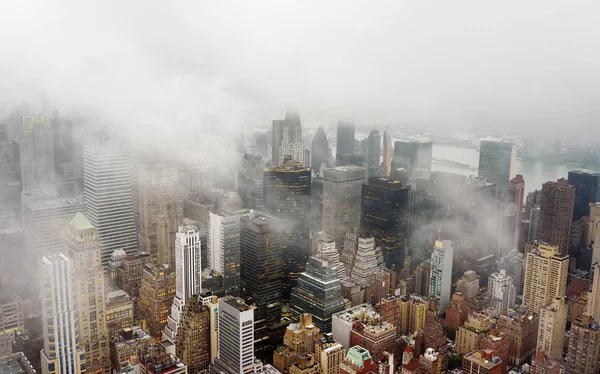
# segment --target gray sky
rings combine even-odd
[[[45,98],[63,112],[91,114],[136,131],[148,124],[177,136],[179,130],[191,128],[211,131],[236,128],[241,124],[268,125],[273,118],[283,117],[288,106],[296,106],[306,120],[330,120],[340,117],[379,122],[425,123],[467,128],[496,127],[571,134],[587,128],[598,136],[599,105],[600,4],[596,1],[399,1],[132,1],[21,1],[0,2],[0,112],[5,113],[13,104]],[[154,131],[145,131],[142,136],[155,136]]]

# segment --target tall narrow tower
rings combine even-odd
[[[386,129],[383,134],[383,153],[382,170],[381,175],[385,177],[389,177],[391,172],[391,164],[393,151],[393,147],[391,138]]]
[[[553,245],[558,246],[562,254],[566,254],[569,249],[571,223],[575,198],[575,188],[569,184],[566,179],[562,178],[554,182],[551,181],[544,183],[542,187],[540,213],[537,234],[537,240]]]
[[[73,260],[73,265],[75,276],[74,290],[77,294],[78,301],[79,331],[80,342],[86,353],[86,362],[87,372],[97,374],[110,373],[109,341],[105,310],[105,293],[103,271],[101,264],[100,245],[96,229],[82,213],[77,213],[69,224],[66,244],[68,257]]]
[[[453,260],[453,248],[451,240],[445,240],[443,241],[436,241],[431,258],[430,281],[429,296],[437,298],[440,302],[440,311],[443,313],[449,302],[450,298]]]
[[[22,124],[20,130],[20,156],[22,187],[24,192],[36,190],[42,190],[51,195],[55,193],[54,178],[54,149],[52,139],[52,131],[50,119],[48,115],[24,115],[22,118]]]

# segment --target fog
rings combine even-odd
[[[3,50],[0,60],[0,115],[8,114],[15,105],[28,102],[39,111],[57,109],[67,115],[78,114],[110,124],[137,137],[184,142],[182,134],[191,129],[204,133],[240,131],[241,127],[268,127],[273,118],[281,118],[289,105],[298,108],[304,120],[323,123],[343,117],[365,122],[435,125],[472,130],[536,132],[541,131],[564,135],[586,130],[597,136],[596,121],[600,114],[596,102],[600,77],[598,3],[593,1],[496,2],[464,1],[442,2],[416,1],[325,1],[281,2],[113,1],[91,2],[41,1],[4,1],[0,6],[0,42]]]

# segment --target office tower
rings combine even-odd
[[[105,140],[98,140],[84,144],[83,159],[83,181],[84,199],[87,209],[87,217],[97,230],[100,240],[102,265],[105,266],[114,250],[122,249],[129,255],[135,254],[138,249],[138,238],[136,225],[133,182],[134,171],[130,157],[117,141]]]
[[[304,163],[303,157],[304,155],[304,148],[302,138],[302,126],[299,113],[292,110],[287,110],[285,120],[273,120],[272,164],[275,166],[279,166],[283,163],[285,156],[290,156],[292,160],[300,163]]]
[[[138,307],[141,313],[146,318],[146,325],[148,333],[156,339],[160,340],[167,324],[170,309],[175,295],[175,273],[169,272],[165,265],[153,265],[149,263],[144,266],[139,295]]]
[[[564,371],[561,365],[561,361],[558,361],[549,359],[543,351],[538,351],[535,356],[532,360],[530,370],[530,374],[559,374]]]
[[[16,333],[24,331],[24,306],[22,305],[21,298],[15,293],[10,291],[10,289],[5,288],[0,290],[0,357],[8,356],[14,353],[12,349],[12,342]]]
[[[463,273],[463,275],[457,282],[457,290],[463,293],[464,296],[468,299],[475,297],[479,293],[480,287],[480,277],[474,270],[468,270]]]
[[[367,160],[367,165],[369,169],[369,173],[372,177],[376,176],[380,176],[381,158],[381,148],[382,138],[378,130],[371,130],[371,131],[367,139],[368,143],[367,154],[366,156]]]
[[[118,336],[121,331],[132,327],[134,320],[134,302],[133,298],[122,290],[117,290],[106,293],[106,322],[109,340]]]
[[[82,213],[77,213],[69,223],[66,244],[66,254],[72,261],[72,269],[74,273],[74,282],[71,289],[77,296],[77,307],[79,326],[79,341],[86,354],[86,367],[88,373],[110,373],[109,341],[105,310],[106,309],[103,270],[101,264],[101,252],[99,239],[96,229]]]
[[[33,276],[37,277],[40,263],[41,257],[62,253],[64,250],[65,229],[70,219],[78,212],[86,212],[84,202],[77,198],[51,198],[45,193],[36,191],[29,193],[23,193],[23,223],[28,260],[30,266],[29,270]]]
[[[415,284],[415,294],[424,296],[429,295],[430,280],[431,270],[431,260],[427,259],[416,267],[414,272]]]
[[[212,188],[213,183],[210,171],[208,160],[194,159],[186,159],[180,166],[180,177],[182,192],[184,198],[190,195],[197,195],[207,197]]]
[[[383,267],[383,256],[380,247],[375,247],[375,241],[373,237],[363,237],[359,237],[358,248],[350,277],[352,281],[360,285],[370,287],[372,286],[375,274],[375,271]]]
[[[377,364],[372,358],[368,350],[359,346],[354,346],[348,349],[345,359],[340,363],[340,374],[359,374],[376,373],[378,368]]]
[[[311,212],[310,217],[310,228],[311,232],[317,232],[322,231],[323,198],[323,178],[320,176],[315,176],[312,181],[311,186],[311,191],[310,208]],[[321,168],[321,173],[325,169]]]
[[[449,305],[446,310],[446,326],[452,329],[456,330],[466,322],[468,318],[468,309],[466,300],[465,295],[461,292],[458,291],[453,294]]]
[[[600,201],[600,174],[596,173],[590,173],[577,170],[573,170],[568,172],[568,184],[574,187],[575,192],[572,221],[578,220],[584,216],[589,216],[590,204]]]
[[[266,213],[278,218],[283,230],[283,300],[289,300],[291,290],[296,284],[299,274],[303,271],[309,255],[310,247],[309,239],[310,231],[311,169],[294,163],[284,163],[282,167],[268,168],[264,170],[263,189],[264,204]]]
[[[373,284],[372,289],[372,304],[376,304],[380,302],[385,296],[394,294],[396,289],[396,281],[397,277],[395,271],[385,268],[380,268],[375,271]]]
[[[385,177],[389,177],[391,172],[391,167],[393,148],[392,142],[389,134],[386,129],[383,134],[383,154],[382,171],[381,175]]]
[[[365,180],[365,172],[364,168],[353,166],[345,166],[325,170],[323,174],[323,230],[334,238],[338,247],[342,248],[346,234],[351,229],[359,226],[360,220],[361,198],[362,185]]]
[[[397,301],[400,311],[400,326],[399,333],[405,335],[413,334],[424,329],[425,325],[426,317],[429,305],[427,301],[417,295],[412,295],[408,296],[402,296]]]
[[[600,357],[600,332],[597,324],[587,312],[577,317],[579,318],[570,326],[568,350],[566,361],[567,363],[566,368],[566,374],[591,373],[598,373],[600,362],[598,358]]]
[[[506,270],[502,269],[498,272],[494,272],[490,277],[488,281],[488,288],[492,305],[497,314],[504,314],[508,312],[508,310],[514,308],[516,297],[516,288],[514,285],[512,277],[506,274]]]
[[[462,372],[466,374],[477,374],[481,373],[492,374],[501,374],[503,371],[502,366],[505,365],[500,358],[493,350],[477,350],[479,351],[474,351],[467,354],[463,357]]]
[[[181,317],[180,325],[177,332],[176,344],[176,356],[181,358],[187,364],[189,372],[196,373],[204,371],[209,368],[210,360],[210,312],[208,307],[203,305],[197,294],[188,299],[183,310]]]
[[[568,271],[569,256],[560,254],[557,246],[548,245],[540,243],[536,243],[536,245],[527,253],[525,263],[525,271],[523,297],[523,303],[531,311],[537,313],[543,308],[550,304],[556,298],[563,298],[565,294]]]
[[[587,313],[591,315],[592,319],[595,321],[600,321],[600,264],[597,263],[592,266],[592,280],[593,278],[591,289],[587,297]]]
[[[405,183],[409,181],[415,182],[418,177],[428,178],[431,171],[433,143],[429,141],[396,141],[394,144],[394,150],[391,169],[391,178]]]
[[[340,280],[341,279],[346,276],[346,269],[344,265],[340,260],[340,255],[336,247],[335,240],[329,235],[321,231],[316,233],[312,240],[312,245],[313,249],[311,252],[312,254],[317,255],[323,256],[329,258],[333,268],[337,271]]]
[[[218,319],[219,323],[218,346],[219,346],[218,355],[210,369],[211,373],[218,374],[223,372],[244,374],[253,372],[255,363],[253,346],[254,338],[253,324],[254,322],[254,309],[243,302],[243,300],[230,296],[226,296],[219,299],[219,314]]]
[[[208,248],[209,267],[212,271],[222,275],[225,290],[237,292],[240,286],[240,215],[224,211],[220,211],[215,213],[211,212],[208,232],[207,236]]]
[[[254,345],[257,353],[273,349],[267,340],[273,332],[271,327],[281,322],[282,272],[282,236],[278,229],[279,220],[258,212],[254,212],[242,218],[241,225],[240,249],[241,253],[241,280],[246,299],[250,299],[255,306],[254,313],[255,322],[254,327],[255,340],[265,343]]]
[[[338,155],[350,155],[355,154],[354,150],[355,132],[355,124],[350,122],[338,121],[337,125],[337,129],[336,162]]]
[[[176,237],[179,228],[182,222],[183,216],[182,204],[172,204],[170,203],[163,207],[163,213],[157,217],[157,236],[157,260],[159,264],[167,264],[170,269],[175,269],[175,253]]]
[[[362,235],[374,236],[376,245],[381,247],[386,267],[398,271],[403,268],[406,255],[409,227],[409,221],[410,187],[404,186],[399,182],[386,178],[377,177],[369,179],[369,184],[362,185],[360,231]]]
[[[317,130],[313,139],[312,144],[311,156],[312,156],[311,162],[311,166],[315,174],[319,174],[323,163],[327,166],[331,166],[329,161],[329,145],[327,137],[321,125]]]
[[[117,281],[118,287],[124,291],[129,295],[133,297],[139,297],[139,291],[141,286],[145,265],[152,262],[149,254],[144,252],[133,255],[129,255],[122,260],[122,265],[117,270]]]
[[[53,144],[51,123],[48,115],[23,115],[20,129],[19,140],[21,172],[21,179],[23,192],[27,192],[35,190],[41,190],[46,192],[51,195],[55,194],[54,155],[54,148]]]
[[[356,255],[358,250],[359,234],[359,230],[355,227],[346,233],[344,240],[343,247],[341,254],[341,262],[345,265],[346,269],[346,276],[350,276],[353,268]],[[336,247],[340,247],[337,244]]]
[[[328,258],[321,256],[311,256],[305,270],[298,279],[298,285],[292,291],[290,298],[290,308],[293,317],[298,321],[302,314],[307,313],[312,315],[314,325],[319,328],[322,332],[326,333],[331,331],[331,324],[332,314],[337,312],[343,309],[344,302],[341,296],[341,289],[340,280],[336,270],[332,268],[331,264]]]
[[[174,165],[146,164],[139,169],[138,180],[139,185],[140,239],[140,250],[150,253],[154,264],[158,264],[159,251],[158,244],[158,224],[160,215],[166,215],[162,220],[176,220],[170,224],[172,230],[166,233],[171,236],[171,245],[174,238],[174,233],[181,222],[183,215],[183,202],[181,196],[179,181],[179,170]],[[170,250],[167,248],[163,248],[163,251]],[[174,270],[170,267],[169,271]]]
[[[509,181],[508,188],[507,202],[515,205],[515,212],[516,210],[515,219],[515,231],[516,235],[515,238],[515,242],[512,248],[518,248],[521,246],[521,242],[524,242],[523,238],[521,238],[522,230],[524,195],[525,182],[521,174],[517,174],[516,176]]]
[[[539,314],[539,323],[537,345],[536,351],[543,351],[547,352],[549,358],[556,360],[562,359],[563,343],[565,334],[567,314],[567,306],[563,297],[558,297],[553,299],[551,304],[540,309]]]
[[[344,347],[333,339],[332,335],[328,334],[317,341],[315,345],[315,354],[316,360],[320,365],[322,374],[339,374],[340,363],[344,360],[346,353]]]
[[[175,282],[176,288],[170,315],[164,332],[165,338],[174,344],[184,307],[191,296],[201,294],[202,288],[202,274],[201,253],[200,236],[198,228],[192,225],[180,226],[175,238]]]
[[[146,352],[150,347],[155,346],[156,340],[148,334],[148,333],[138,326],[133,326],[129,328],[122,329],[116,337],[112,338],[110,343],[111,361],[112,368],[120,371],[118,372],[126,372],[130,357],[139,355],[142,352]]]
[[[55,112],[51,120],[53,144],[54,164],[54,169],[56,173],[56,190],[58,196],[69,196],[74,194],[76,189],[75,162],[75,144],[77,132],[81,131],[81,121],[63,117],[59,117],[58,112]]]
[[[499,190],[496,194],[501,195],[507,193],[501,191],[505,190],[512,175],[514,175],[513,169],[516,162],[516,148],[514,144],[494,141],[481,141],[480,147],[479,164],[478,176],[484,178],[490,183],[494,183]]]
[[[431,256],[430,282],[429,291],[429,296],[437,298],[440,303],[440,310],[443,312],[446,308],[449,302],[451,289],[452,269],[453,261],[453,249],[452,242],[448,240],[436,241],[433,252]]]
[[[567,180],[562,178],[554,182],[549,181],[543,184],[541,195],[540,214],[536,237],[538,241],[554,245],[559,247],[561,253],[564,254],[569,250],[569,243],[574,200],[575,198],[575,188],[569,185]]]
[[[59,254],[41,258],[42,290],[41,294],[44,347],[41,353],[43,374],[61,374],[74,373],[78,374],[86,372],[86,353],[80,345],[79,336],[77,296],[74,283],[73,262],[63,254]]]

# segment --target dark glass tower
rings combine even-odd
[[[332,324],[332,315],[344,309],[344,303],[341,293],[341,285],[337,271],[332,268],[327,257],[323,256],[314,256],[309,259],[305,272],[301,274],[298,280],[298,286],[293,289],[291,296],[291,314],[297,321],[303,313],[310,313],[313,317],[313,323],[324,333],[331,332]]]
[[[420,171],[420,175],[427,175],[431,172],[432,156],[432,149],[433,143],[424,141],[396,141],[394,144],[394,150],[391,169],[391,174],[392,178],[404,182],[410,180],[415,179],[415,171]]]
[[[568,172],[568,184],[575,187],[575,200],[573,210],[573,222],[585,216],[589,215],[589,204],[600,201],[600,174],[583,172],[578,170]]]
[[[283,299],[288,301],[292,289],[296,284],[299,274],[303,271],[309,255],[310,247],[309,243],[310,223],[311,173],[311,168],[291,163],[284,166],[265,169],[263,176],[263,194],[265,211],[271,215],[279,219],[283,230]]]
[[[368,169],[368,173],[369,177],[373,176],[379,176],[381,172],[379,172],[381,165],[381,147],[382,139],[381,135],[378,130],[372,130],[369,135],[367,139],[367,154],[366,154]]]
[[[363,185],[362,190],[360,234],[375,237],[376,246],[380,246],[382,250],[386,267],[391,269],[394,265],[397,271],[403,268],[409,229],[409,218],[410,188],[397,181],[391,179],[375,177],[370,179],[368,185]]]
[[[338,121],[337,128],[337,136],[336,159],[338,155],[350,155],[355,154],[354,150],[355,132],[355,124],[348,122]]]
[[[325,133],[322,127],[319,127],[312,141],[311,162],[312,169],[314,170],[315,174],[319,173],[322,163],[329,163],[329,144]]]
[[[277,219],[258,212],[254,212],[241,219],[241,278],[247,302],[255,304],[254,316],[255,320],[254,329],[255,343],[255,351],[259,354],[269,349],[270,334],[273,330],[271,327],[279,323],[281,319],[282,277],[282,249],[281,234],[277,226]],[[270,352],[260,356],[272,356],[272,347]]]

